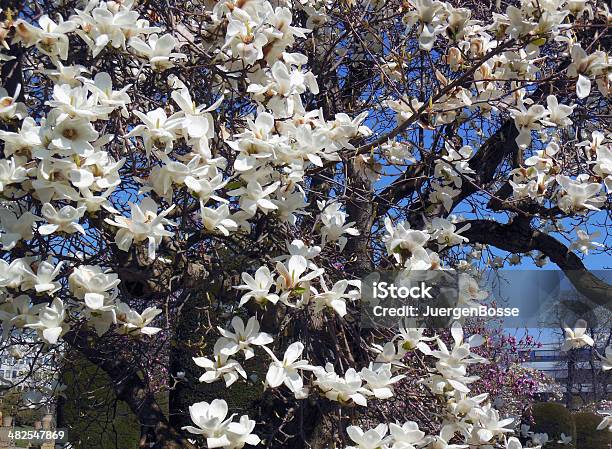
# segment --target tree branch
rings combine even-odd
[[[586,268],[580,258],[555,238],[547,234],[532,228],[527,224],[518,220],[508,224],[502,224],[487,220],[471,220],[456,224],[459,228],[469,223],[471,228],[461,233],[473,243],[487,244],[512,253],[524,253],[535,250],[540,251],[561,269],[579,292],[597,304],[612,309],[612,286],[597,277]]]

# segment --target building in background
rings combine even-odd
[[[567,406],[579,406],[593,401],[608,400],[612,397],[612,386],[610,373],[603,372],[601,368],[601,360],[596,354],[605,352],[603,348],[595,349],[588,347],[573,350],[569,352],[560,352],[560,342],[549,342],[544,344],[539,348],[528,351],[523,354],[525,362],[522,364],[526,367],[539,370],[555,381],[558,387],[552,385],[544,386],[540,393],[541,399],[547,401],[553,399],[556,392],[560,389],[564,396],[564,401]]]
[[[14,385],[15,388],[21,391],[36,387],[34,386],[35,378],[38,373],[30,371],[37,366],[35,366],[35,360],[33,356],[16,357],[7,352],[0,352],[0,383],[5,386]]]

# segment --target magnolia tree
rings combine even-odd
[[[474,367],[487,362],[475,349],[485,340],[457,322],[448,334],[410,326],[400,330],[360,329],[361,278],[372,270],[459,270],[461,300],[467,308],[485,297],[474,280],[480,270],[530,260],[537,265],[556,264],[582,294],[598,305],[610,305],[611,288],[587,269],[584,255],[609,252],[605,233],[612,180],[612,151],[609,120],[612,67],[609,58],[611,11],[604,0],[481,0],[333,1],[320,0],[58,1],[2,0],[1,27],[0,149],[1,235],[0,283],[3,348],[19,346],[34,354],[79,352],[108,375],[118,398],[128,404],[140,423],[140,447],[171,448],[313,447],[382,448],[518,448],[537,446],[513,433],[519,420],[501,416],[487,392],[477,394]],[[216,385],[217,399],[188,404],[188,425],[174,426],[155,399],[154,378],[171,346],[182,343],[171,337],[188,300],[206,310],[210,319],[193,328],[194,339],[207,335],[191,362],[202,382]],[[233,411],[226,400],[244,382],[263,384],[265,407]],[[579,324],[568,331],[568,348],[590,344]],[[402,394],[403,406],[389,414],[384,407]],[[181,373],[162,371],[170,387],[181,380]],[[603,370],[612,368],[611,350],[601,354]],[[257,380],[247,368],[253,362],[264,374]],[[612,424],[612,415],[599,426],[605,433]]]

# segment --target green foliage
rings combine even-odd
[[[573,417],[575,424],[577,436],[577,447],[580,449],[609,449],[612,445],[612,432],[605,430],[595,430],[603,418],[596,414],[588,412],[583,412],[581,413],[575,413]]]
[[[535,423],[531,426],[531,430],[537,433],[546,433],[549,437],[549,442],[543,447],[546,449],[574,449],[576,438],[576,428],[570,412],[566,407],[558,403],[543,403],[535,403],[532,408],[532,416]],[[572,443],[565,445],[558,443],[562,433],[572,436]]]
[[[1,406],[0,409],[5,416],[15,416],[19,409],[21,395],[18,391],[14,389],[10,389],[3,394],[0,398],[0,402]]]
[[[138,421],[129,408],[124,402],[117,400],[113,392],[110,379],[104,372],[81,356],[72,353],[70,358],[75,361],[63,370],[62,381],[68,387],[65,391],[66,398],[62,401],[61,420],[60,426],[67,428],[70,442],[75,449],[138,449],[140,433]]]
[[[4,416],[12,416],[14,425],[18,426],[23,425],[28,426],[41,417],[40,411],[24,407],[22,397],[22,393],[14,389],[10,389],[0,397],[0,409]]]

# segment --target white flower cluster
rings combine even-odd
[[[242,350],[246,359],[253,356],[252,346],[262,346],[272,360],[267,373],[265,384],[270,388],[287,387],[299,400],[308,397],[311,393],[305,382],[306,378],[327,399],[345,405],[367,406],[367,398],[388,399],[394,396],[393,386],[405,377],[401,372],[403,365],[402,360],[408,352],[416,349],[436,359],[435,368],[423,383],[435,394],[443,398],[447,405],[444,423],[439,435],[428,436],[411,421],[401,424],[382,424],[366,432],[356,426],[351,426],[346,430],[355,445],[348,448],[368,449],[377,448],[415,448],[432,444],[437,448],[467,447],[473,445],[491,445],[496,441],[505,442],[508,449],[523,448],[515,437],[506,439],[506,435],[514,431],[509,426],[514,419],[501,419],[498,411],[486,401],[488,393],[470,397],[469,385],[479,378],[468,374],[470,364],[486,363],[486,360],[472,352],[472,348],[479,346],[485,340],[477,334],[465,339],[460,324],[454,322],[451,331],[454,342],[451,349],[438,337],[424,337],[424,330],[411,327],[402,330],[383,347],[371,348],[377,356],[375,362],[360,371],[350,368],[342,375],[336,373],[332,364],[328,363],[325,367],[311,365],[304,357],[304,345],[299,342],[291,343],[280,360],[266,345],[272,343],[272,337],[259,331],[259,324],[253,316],[246,327],[240,318],[235,317],[232,321],[235,333],[220,329],[222,336],[215,346],[214,361],[206,358],[195,358],[195,363],[207,369],[200,381],[211,382],[223,377],[228,386],[238,379],[237,372],[244,378],[248,376],[238,362],[227,358]],[[218,433],[207,424],[209,403],[194,404],[192,419],[198,427],[185,427],[192,433],[204,434],[209,438],[225,436],[231,440],[231,432]],[[449,441],[460,437],[466,444],[456,445]],[[227,411],[220,401],[219,406],[223,420]],[[427,342],[435,341],[438,349],[432,351]],[[248,433],[253,429],[244,424],[243,432]],[[234,447],[228,442],[226,447]]]
[[[543,140],[548,140],[547,148],[526,159],[524,166],[515,170],[511,183],[516,199],[528,198],[542,202],[553,193],[548,189],[558,185],[559,207],[565,212],[596,210],[605,199],[598,195],[603,180],[609,193],[612,183],[610,176],[610,143],[603,144],[604,134],[594,131],[592,143],[586,141],[577,145],[591,148],[590,157],[596,158],[592,172],[576,176],[576,181],[560,174],[560,161],[554,157],[559,150],[556,132],[573,124],[571,117],[576,105],[563,105],[555,95],[547,96],[547,107],[534,103],[526,86],[515,80],[536,80],[545,59],[539,49],[547,42],[560,42],[566,46],[571,62],[566,71],[567,78],[575,82],[578,100],[588,98],[594,80],[602,96],[609,96],[612,83],[612,73],[608,55],[601,50],[588,54],[576,40],[566,19],[594,15],[587,1],[558,1],[541,3],[531,0],[522,0],[519,5],[508,6],[505,14],[493,13],[493,23],[486,25],[470,19],[471,11],[465,8],[456,8],[442,1],[416,0],[407,3],[404,19],[408,31],[416,29],[420,49],[430,51],[439,39],[446,38],[446,62],[453,71],[460,71],[471,58],[482,58],[489,54],[494,54],[482,63],[474,74],[471,88],[460,86],[450,89],[448,80],[439,70],[434,73],[443,92],[429,96],[429,104],[405,96],[385,103],[396,114],[399,123],[412,119],[419,111],[418,125],[427,129],[456,121],[477,110],[486,116],[492,112],[512,117],[519,134],[515,140],[521,150],[530,147],[533,133],[539,133]],[[460,194],[463,181],[469,179],[473,171],[467,163],[473,154],[471,147],[464,146],[458,150],[446,143],[448,154],[437,159],[429,197],[431,203],[440,203],[449,212],[455,200]],[[410,150],[404,149],[394,156],[407,143],[390,141],[387,146],[392,163],[401,163],[411,157]],[[521,39],[528,42],[524,49],[497,51],[509,39]],[[382,64],[392,77],[397,67],[397,61]]]
[[[214,399],[211,403],[203,402],[196,403],[189,407],[190,416],[192,420],[197,427],[187,425],[184,429],[192,433],[205,436],[208,448],[238,449],[243,448],[245,444],[256,445],[260,443],[260,438],[252,432],[255,426],[255,421],[250,419],[247,415],[242,415],[238,422],[233,420],[234,414],[227,418],[228,408],[227,404],[224,400],[218,399]]]
[[[216,2],[199,17],[183,19],[207,36],[200,49],[224,77],[223,87],[212,91],[209,105],[195,103],[194,90],[177,76],[169,76],[167,96],[143,102],[136,111],[131,99],[140,96],[117,70],[66,64],[75,38],[87,47],[94,58],[107,52],[127,55],[140,66],[126,69],[138,83],[149,73],[181,68],[188,56],[179,50],[190,43],[185,26],[169,32],[140,17],[135,1],[90,1],[67,20],[41,15],[36,25],[21,18],[13,22],[12,43],[39,54],[55,67],[36,71],[51,88],[34,115],[22,100],[21,85],[12,94],[0,87],[0,121],[8,124],[0,133],[4,153],[0,163],[0,243],[8,255],[0,260],[0,315],[5,339],[15,329],[33,329],[46,344],[56,344],[75,322],[85,322],[101,335],[110,330],[125,335],[150,336],[162,330],[152,324],[162,310],[151,306],[139,313],[120,299],[118,275],[103,265],[90,265],[85,254],[73,254],[71,242],[78,241],[101,253],[101,236],[108,234],[122,253],[146,248],[147,264],[161,261],[172,239],[195,237],[222,239],[235,234],[246,235],[261,218],[271,217],[287,228],[301,224],[300,217],[313,212],[313,239],[288,242],[287,254],[259,265],[253,274],[243,272],[239,307],[305,309],[343,318],[360,298],[360,282],[324,271],[323,251],[345,252],[349,238],[360,235],[340,194],[319,200],[307,211],[308,172],[331,166],[353,153],[356,168],[373,182],[384,172],[375,153],[365,154],[352,144],[371,135],[366,112],[353,117],[343,113],[325,115],[322,109],[308,110],[309,99],[320,91],[306,55],[292,51],[294,44],[326,24],[333,1],[299,0],[294,11],[289,2],[260,0]],[[610,96],[612,72],[607,53],[581,48],[567,19],[596,14],[586,1],[520,1],[486,23],[472,19],[470,10],[434,0],[408,0],[401,7],[406,36],[414,33],[420,50],[435,52],[442,41],[448,49],[438,51],[453,73],[472,69],[461,83],[434,69],[428,99],[395,95],[381,106],[396,112],[398,127],[413,124],[427,130],[465,121],[471,113],[512,120],[517,131],[516,144],[526,157],[511,173],[512,200],[551,204],[570,216],[600,210],[606,200],[601,186],[612,192],[612,148],[610,138],[598,130],[574,146],[586,154],[587,164],[566,166],[557,132],[573,125],[574,111],[592,95]],[[358,448],[414,448],[430,444],[437,449],[504,445],[509,449],[521,449],[518,439],[509,437],[511,419],[502,419],[484,395],[470,396],[470,366],[486,362],[471,350],[483,342],[478,335],[466,339],[458,323],[452,329],[452,348],[438,336],[426,337],[423,330],[408,326],[387,343],[371,346],[372,363],[337,373],[333,364],[313,365],[303,342],[291,342],[281,358],[275,355],[273,335],[261,331],[256,315],[246,321],[236,315],[214,345],[212,356],[193,359],[204,371],[201,382],[224,381],[227,387],[248,376],[238,358],[252,359],[260,348],[270,359],[265,382],[267,388],[286,388],[301,400],[314,393],[343,405],[366,406],[369,399],[388,400],[403,377],[405,354],[417,350],[435,361],[424,384],[446,404],[440,435],[425,435],[414,422],[382,424],[371,430],[349,427],[349,436]],[[442,208],[441,217],[426,220],[422,230],[385,218],[383,243],[389,259],[407,279],[415,270],[445,270],[438,251],[469,242],[462,233],[469,229],[450,213],[466,187],[478,182],[471,144],[445,142],[443,153],[432,157],[427,201]],[[236,421],[223,400],[195,404],[189,409],[195,425],[186,430],[206,437],[208,447],[239,448],[261,442],[252,432],[256,423],[245,415]],[[551,92],[543,106],[530,99],[548,58],[540,47],[553,42],[563,47],[569,60],[564,75],[578,99],[576,105]],[[233,133],[215,119],[229,95],[243,89],[250,113]],[[416,161],[406,141],[390,139],[380,149],[392,164]],[[460,279],[460,303],[471,307],[486,296],[467,272]],[[566,331],[565,350],[592,344],[583,322]],[[133,194],[129,218],[113,193],[123,183],[139,183]],[[588,231],[578,230],[570,248],[586,253],[599,246]],[[400,80],[405,61],[383,61],[383,74],[391,80]],[[147,167],[143,178],[125,170],[132,158]],[[291,24],[298,11],[306,13],[308,29]],[[179,227],[178,216],[193,216],[197,228]],[[178,193],[195,202],[195,209],[175,203]],[[602,363],[606,371],[612,366],[609,347]],[[44,260],[36,254],[44,249],[52,256]],[[612,427],[609,414],[600,427]],[[230,150],[223,156],[217,149],[220,145]],[[543,149],[529,149],[537,140]],[[12,56],[0,55],[0,61],[10,61]],[[2,48],[11,48],[2,36]],[[114,120],[126,123],[113,128]]]
[[[111,205],[109,197],[121,182],[120,171],[126,159],[115,160],[105,148],[117,137],[97,130],[99,123],[109,120],[116,110],[124,117],[129,116],[127,107],[131,102],[128,84],[115,91],[110,73],[99,72],[91,79],[79,75],[89,72],[81,66],[64,66],[61,61],[66,59],[69,51],[69,34],[75,32],[90,46],[95,56],[109,43],[114,47],[126,49],[126,41],[157,30],[138,18],[138,13],[130,10],[133,2],[118,3],[91,1],[87,7],[68,20],[56,23],[44,14],[35,27],[22,19],[15,21],[13,43],[21,42],[26,48],[34,46],[43,54],[48,56],[57,69],[41,71],[54,82],[48,113],[38,121],[28,116],[26,106],[16,100],[20,93],[20,87],[11,98],[4,89],[0,93],[3,97],[0,118],[5,121],[23,120],[17,132],[0,130],[0,138],[4,143],[4,158],[0,162],[0,190],[5,201],[0,210],[3,250],[10,250],[39,235],[67,239],[73,234],[96,235],[87,220],[104,212],[119,214]],[[69,330],[71,320],[83,318],[101,335],[114,324],[118,333],[153,335],[161,329],[148,326],[161,310],[151,307],[139,313],[117,299],[119,279],[115,274],[98,266],[76,265],[67,278],[69,290],[76,301],[56,298],[62,286],[60,280],[65,263],[58,259],[40,260],[33,255],[8,261],[2,260],[2,292],[4,299],[0,306],[4,339],[15,328],[34,328],[45,343],[54,344]],[[162,237],[173,235],[163,227],[171,223],[163,217],[166,213],[157,214],[158,206],[148,197],[139,205],[133,205],[131,220],[118,215],[108,223],[122,228],[117,234],[117,246],[126,250],[133,241],[149,240],[149,255],[153,257]],[[34,210],[24,210],[15,199],[29,195],[40,203],[39,214]],[[52,298],[50,304],[40,300],[43,295]],[[19,292],[32,293],[36,301]]]

